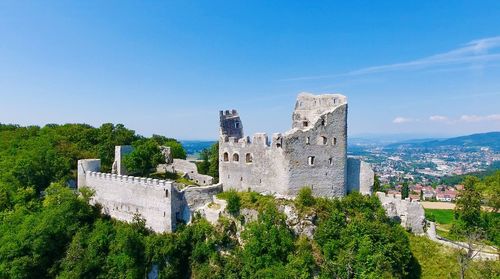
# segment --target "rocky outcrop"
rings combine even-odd
[[[422,206],[419,202],[399,199],[381,192],[377,192],[377,195],[382,205],[385,210],[388,217],[401,223],[402,226],[413,233],[419,235],[425,234],[425,214],[424,210]]]
[[[283,205],[278,208],[282,212],[286,215],[286,223],[289,228],[293,231],[296,236],[302,235],[310,239],[313,239],[314,234],[316,227],[314,223],[316,216],[315,214],[307,214],[303,216],[300,216],[294,207],[289,205]]]

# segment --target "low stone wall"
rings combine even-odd
[[[157,172],[161,173],[166,171],[173,173],[181,173],[185,177],[195,182],[199,185],[207,186],[213,184],[213,177],[207,175],[199,174],[195,163],[186,160],[180,159],[174,159],[172,164],[160,164],[157,168]]]
[[[208,186],[190,186],[183,189],[178,193],[179,197],[179,211],[182,212],[182,220],[186,222],[190,222],[193,213],[205,205],[214,201],[214,196],[223,191],[222,182],[217,184]]]
[[[386,211],[387,216],[392,219],[400,222],[403,227],[409,230],[414,234],[421,235],[425,233],[424,226],[425,228],[425,213],[423,208],[419,202],[406,200],[402,200],[386,194],[382,192],[377,192],[377,196],[382,204],[382,205]]]
[[[173,187],[173,183],[169,181],[105,173],[95,172],[85,172],[86,187],[96,191],[92,199],[92,203],[101,205],[103,213],[119,220],[129,222],[133,221],[134,215],[139,215],[146,220],[146,226],[156,232],[173,231],[175,227],[176,220],[175,215],[172,211],[172,195],[176,195],[176,191]]]

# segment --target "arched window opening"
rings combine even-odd
[[[313,156],[309,156],[308,159],[308,164],[312,166],[314,165],[314,161],[315,157]]]
[[[223,155],[224,158],[222,159],[226,162],[230,161],[229,160],[229,155],[226,151]]]
[[[252,163],[253,161],[252,154],[250,153],[246,153],[246,163]]]
[[[321,136],[321,143],[324,145],[328,144],[327,143],[327,138],[323,136]]]
[[[239,122],[235,122],[235,128],[239,129],[240,127],[240,123]]]
[[[238,153],[234,153],[233,156],[233,161],[238,162],[239,160],[239,154]]]

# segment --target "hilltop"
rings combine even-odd
[[[500,132],[489,132],[487,133],[481,133],[457,137],[443,139],[413,140],[409,140],[396,143],[385,146],[386,149],[411,148],[432,148],[455,147],[469,148],[480,147],[487,147],[493,150],[498,151],[500,150]]]

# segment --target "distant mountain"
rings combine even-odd
[[[448,146],[463,147],[488,147],[496,151],[500,151],[500,132],[489,132],[487,133],[483,133],[457,137],[445,139],[421,140],[411,140],[387,145],[385,148],[390,149],[394,149],[403,147],[410,148],[436,148]]]

